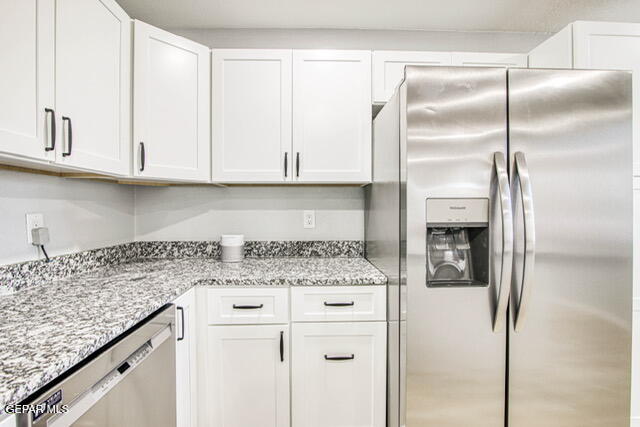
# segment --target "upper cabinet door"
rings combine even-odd
[[[120,175],[128,175],[130,170],[130,58],[131,26],[130,19],[114,0],[56,0],[56,74],[56,111],[62,137],[57,150],[57,162],[65,165]]]
[[[528,64],[527,54],[501,53],[467,52],[452,52],[452,65],[457,66],[493,67],[522,67],[526,68]]]
[[[451,54],[447,52],[396,51],[373,51],[373,98],[374,102],[387,102],[392,95],[395,89],[404,78],[404,69],[406,65],[419,65],[442,66],[451,65]]]
[[[369,182],[371,178],[371,56],[369,51],[344,51],[298,50],[293,52],[293,170],[294,180],[300,182],[336,182],[340,183],[357,182],[362,183]]]
[[[640,176],[640,24],[611,23],[603,22],[588,22],[581,21],[573,23],[574,68],[581,69],[628,70],[633,72],[632,80],[633,104],[633,124],[634,146],[633,151],[634,175]]]
[[[292,79],[291,50],[280,50],[220,49],[212,52],[212,160],[213,182],[277,182],[290,181],[292,169],[291,144],[291,101]]]
[[[43,160],[54,160],[53,132],[53,117],[55,113],[54,96],[54,40],[55,0],[2,0],[0,4],[0,14],[2,21],[0,28],[0,57],[2,61],[0,68],[0,152]]]
[[[134,160],[133,165],[134,175],[142,177],[201,182],[209,182],[210,175],[210,52],[207,47],[135,20],[134,33],[134,127],[133,136]]]

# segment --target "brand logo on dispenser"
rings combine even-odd
[[[452,210],[465,210],[468,208],[465,206],[449,206],[449,209]]]

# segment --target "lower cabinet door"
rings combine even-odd
[[[386,422],[386,322],[354,322],[350,323],[296,323],[292,325],[292,427],[384,427]]]
[[[289,427],[290,420],[289,393],[289,340],[288,325],[261,325],[257,326],[208,326],[208,344],[207,377],[210,427],[247,427],[251,426],[270,427]]]
[[[175,300],[176,310],[176,407],[176,427],[191,427],[196,425],[196,402],[197,398],[196,373],[196,345],[195,290],[191,289]]]

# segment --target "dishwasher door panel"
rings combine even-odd
[[[174,340],[168,339],[159,347],[140,365],[131,372],[88,411],[72,425],[76,427],[176,427],[176,421],[175,404],[176,400],[175,389],[175,379]]]

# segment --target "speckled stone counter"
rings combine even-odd
[[[0,298],[0,415],[4,405],[22,400],[149,315],[193,286],[316,286],[339,285],[384,285],[387,279],[363,258],[297,258],[275,258],[248,258],[237,264],[225,264],[209,258],[157,259],[108,266],[62,279],[32,285]]]

